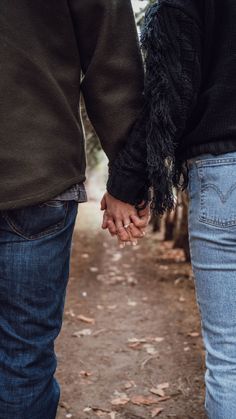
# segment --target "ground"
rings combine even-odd
[[[147,419],[152,417],[186,419],[204,419],[204,353],[201,337],[198,311],[195,301],[193,277],[189,264],[185,263],[181,251],[171,251],[171,243],[163,243],[160,239],[160,235],[149,233],[140,245],[120,250],[115,240],[99,229],[98,205],[94,203],[81,206],[74,236],[70,280],[67,294],[63,330],[57,342],[58,368],[57,377],[60,382],[62,391],[58,419],[69,418],[80,419],[101,417],[115,419]]]

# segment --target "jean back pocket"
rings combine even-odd
[[[201,188],[200,195],[200,221],[202,222],[221,227],[233,226],[236,225],[236,158],[216,158],[212,159],[202,160],[196,162],[198,169],[198,174],[200,181]]]
[[[32,240],[52,234],[64,227],[65,222],[68,209],[68,202],[59,201],[55,201],[51,200],[42,204],[30,206],[25,208],[13,210],[3,211],[2,215],[6,221],[13,232],[22,237],[29,240]]]

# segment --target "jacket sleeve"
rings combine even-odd
[[[142,43],[145,59],[146,69],[145,92],[145,103],[138,130],[143,130],[146,141],[146,153],[142,153],[146,161],[146,170],[149,182],[153,189],[153,207],[160,215],[166,210],[172,209],[174,205],[173,187],[180,184],[182,165],[181,156],[177,156],[178,145],[185,131],[187,122],[193,111],[197,100],[202,76],[201,72],[202,58],[202,40],[200,19],[196,12],[191,13],[191,6],[195,3],[182,1],[159,0],[147,11],[142,36]],[[117,177],[127,177],[129,164],[132,172],[132,155],[135,149],[140,148],[140,144],[135,143],[135,138],[131,138],[114,163],[108,182],[108,190],[112,195],[116,194]],[[184,4],[188,4],[188,11],[185,10]],[[130,202],[128,194],[125,201]]]
[[[74,25],[83,75],[81,86],[88,115],[98,135],[103,149],[107,155],[110,162],[112,162],[126,142],[132,127],[142,107],[143,99],[143,87],[144,81],[143,66],[137,34],[133,12],[130,0],[68,0]]]

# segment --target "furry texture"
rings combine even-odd
[[[186,185],[186,173],[183,169],[183,163],[180,156],[175,153],[179,141],[184,132],[187,119],[193,108],[200,82],[199,41],[199,31],[192,19],[187,16],[183,11],[172,7],[163,0],[151,6],[147,13],[141,39],[145,59],[146,73],[145,96],[145,106],[144,110],[145,116],[147,151],[147,162],[149,179],[154,191],[153,204],[153,210],[161,215],[167,210],[173,209],[175,202],[173,190],[177,187]],[[183,175],[181,184],[181,174]]]
[[[175,4],[175,0],[160,0],[151,6],[147,12],[141,38],[146,70],[143,110],[135,126],[125,147],[119,154],[111,166],[107,188],[112,195],[132,204],[138,204],[147,198],[148,187],[152,186],[153,192],[152,207],[154,212],[162,215],[165,211],[173,209],[175,204],[174,187],[185,187],[187,180],[187,172],[181,158],[177,152],[177,148],[184,134],[186,123],[196,101],[201,79],[201,66],[199,57],[201,56],[201,38],[198,26],[194,19]]]

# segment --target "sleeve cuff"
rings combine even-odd
[[[115,198],[132,205],[137,205],[144,201],[148,200],[148,193],[149,187],[145,179],[141,178],[135,174],[127,175],[116,171],[112,171],[109,176],[107,184],[107,191]]]

